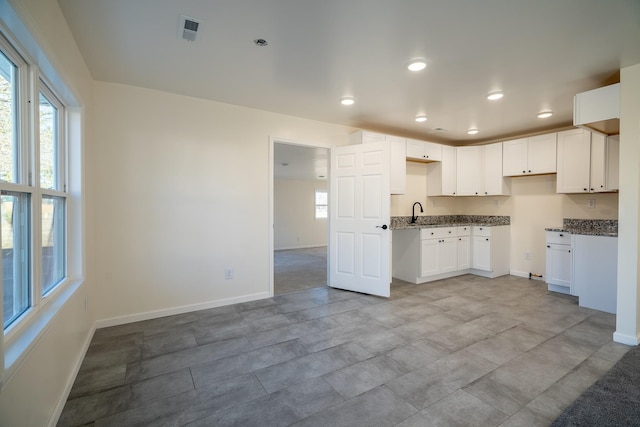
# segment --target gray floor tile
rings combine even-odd
[[[407,366],[399,362],[388,356],[385,355],[372,358],[346,367],[328,374],[323,377],[340,395],[346,399],[359,395],[402,375],[410,371]]]
[[[394,280],[389,299],[324,287],[300,290],[266,299],[96,330],[60,420],[60,425],[209,425],[404,425],[546,425],[625,354],[629,347],[611,342],[616,316],[577,306],[577,297],[549,293],[543,283],[511,276],[489,279],[468,275],[421,285]]]
[[[134,363],[128,365],[126,378],[128,383],[156,376],[165,373],[223,358],[231,355],[235,355],[253,349],[245,337],[241,337],[187,349]]]
[[[269,367],[255,372],[267,392],[272,392],[331,372],[372,357],[372,355],[361,347],[354,343],[350,343],[294,359],[290,361]]]
[[[293,425],[297,427],[310,426],[326,426],[330,425],[341,426],[393,426],[408,418],[417,412],[415,408],[403,400],[385,386],[381,386],[338,405],[332,406]]]
[[[116,427],[127,426],[172,426],[181,425],[204,418],[218,411],[256,399],[266,394],[264,390],[254,375],[249,374],[214,383],[204,390],[193,390],[168,398],[154,401],[147,405],[138,407],[96,420],[96,426],[112,426]]]
[[[343,402],[342,398],[322,378],[315,378],[307,381],[273,393],[267,396],[217,412],[209,417],[199,420],[188,425],[192,427],[197,426],[254,426],[258,427],[267,426],[288,426],[299,420],[316,413],[326,408]]]
[[[481,427],[498,425],[507,418],[507,415],[462,390],[458,390],[420,412],[421,413],[399,425],[403,427],[414,426],[458,426],[462,427],[475,426]]]

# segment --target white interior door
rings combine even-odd
[[[335,148],[331,149],[330,175],[329,236],[329,286],[337,288],[386,297],[390,295],[390,178],[389,148],[385,142],[376,142]]]

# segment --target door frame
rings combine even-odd
[[[327,149],[330,155],[331,146],[306,143],[302,141],[269,136],[269,165],[268,170],[269,194],[268,196],[269,200],[268,204],[269,208],[268,217],[268,252],[269,274],[269,296],[274,297],[274,229],[275,225],[274,204],[274,183],[275,161],[275,144],[278,143],[311,148],[320,148]],[[327,183],[330,183],[330,156],[329,154],[327,169]],[[330,257],[329,248],[329,244],[327,244],[327,263],[329,263]],[[327,225],[327,243],[329,240],[329,228]],[[327,285],[329,274],[329,265],[327,265]],[[330,191],[329,185],[327,185],[327,192]]]

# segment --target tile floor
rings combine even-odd
[[[389,300],[325,287],[281,295],[274,298],[97,330],[59,421],[59,426],[93,425],[98,426],[228,426],[524,426],[549,425],[578,395],[608,370],[629,348],[612,342],[615,316],[578,307],[576,298],[547,292],[544,283],[510,276],[490,280],[468,275],[423,285],[394,281]]]
[[[327,278],[327,246],[309,248],[288,250],[280,250],[274,251],[274,294],[278,295],[306,289],[310,289],[322,286],[326,286]]]

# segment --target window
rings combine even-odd
[[[2,257],[2,284],[3,294],[2,317],[4,330],[17,324],[31,312],[36,312],[50,294],[66,277],[67,229],[66,141],[64,129],[65,107],[49,86],[36,76],[29,78],[37,69],[30,69],[29,63],[0,35],[0,230]],[[37,99],[29,99],[32,92],[37,94]]]
[[[328,216],[328,196],[327,191],[323,190],[315,190],[315,219],[325,218],[329,217]]]

